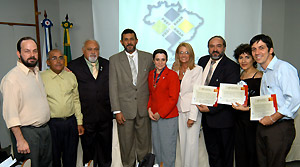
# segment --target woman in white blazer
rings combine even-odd
[[[195,58],[193,49],[189,43],[180,43],[176,50],[175,61],[173,65],[173,70],[177,72],[181,84],[180,87],[180,93],[177,105],[179,112],[178,124],[179,128],[179,137],[181,152],[181,159],[183,167],[193,167],[198,166],[199,150],[198,151],[199,136],[201,123],[201,119],[202,115],[194,104],[191,104],[193,92],[193,87],[195,84],[202,85],[202,76],[203,68],[195,64]]]

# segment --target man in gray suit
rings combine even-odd
[[[143,51],[137,50],[136,47],[138,40],[134,31],[130,29],[126,29],[122,32],[120,41],[125,50],[110,57],[109,74],[109,88],[111,107],[112,110],[116,116],[116,120],[118,124],[118,132],[122,162],[124,167],[131,167],[135,166],[136,159],[141,162],[144,156],[151,151],[151,128],[150,121],[147,110],[147,105],[149,97],[148,82],[148,72],[154,68],[151,54]]]

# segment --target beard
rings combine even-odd
[[[132,45],[133,44],[129,44],[125,46],[123,44],[123,46],[126,52],[131,53],[132,53],[136,50],[136,46]],[[131,49],[128,48],[128,46],[133,46],[133,48]]]
[[[220,53],[217,51],[213,51],[210,55],[211,59],[214,60],[218,60],[224,56],[226,54],[224,52]],[[214,55],[214,53],[218,53],[218,55]]]
[[[30,57],[26,60],[23,59],[22,55],[20,55],[20,59],[23,64],[27,67],[35,67],[36,66],[38,62],[36,58],[32,56],[33,57]],[[32,60],[36,60],[34,62],[30,62],[28,61],[32,59]]]
[[[88,59],[91,63],[95,63],[96,62],[98,57],[97,56],[96,54],[91,54],[88,58]]]

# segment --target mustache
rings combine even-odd
[[[29,57],[27,60],[33,59],[31,60],[38,60],[34,57]]]
[[[212,53],[216,53],[221,54],[217,51],[213,51]]]
[[[130,44],[126,45],[126,47],[131,46],[133,46],[133,44]]]

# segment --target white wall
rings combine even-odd
[[[94,37],[93,21],[92,10],[92,1],[90,0],[59,0],[59,15],[61,22],[65,20],[66,13],[67,14],[69,15],[69,20],[72,24],[73,22],[73,28],[69,29],[70,35],[71,47],[72,59],[74,59],[81,56],[82,54],[82,50],[83,42],[88,39],[93,39]],[[60,30],[60,35],[63,40],[63,30]],[[61,39],[61,44],[62,46],[63,42]]]
[[[119,50],[119,42],[120,38],[119,29],[119,16],[117,11],[119,10],[119,0],[111,0],[107,1],[101,0],[92,0],[93,10],[97,10],[97,12],[93,12],[94,27],[94,31],[95,39],[99,42],[100,48],[100,56],[105,58],[107,59],[112,55],[118,52]],[[100,5],[100,9],[99,11],[99,7]]]
[[[298,48],[299,50],[300,40],[300,18],[299,20],[300,13],[300,9],[299,11],[300,4],[299,0],[287,0],[285,4],[286,9],[285,12],[285,23],[284,21],[285,28],[283,32],[284,32],[284,47],[282,55],[283,55],[283,59],[284,59],[289,62],[297,68],[299,73],[300,67],[300,54]]]
[[[262,7],[262,0],[226,0],[226,5],[225,10],[226,8],[225,14],[226,12],[225,21],[225,39],[227,43],[226,53],[228,57],[233,59],[233,52],[236,47],[242,43],[249,43],[250,39],[255,35],[261,32],[261,21],[262,11],[261,13]]]
[[[298,48],[299,48],[300,30],[300,22],[299,18],[300,14],[299,8],[300,4],[300,0],[263,0],[263,7],[262,28],[263,26],[262,32],[269,35],[273,41],[275,54],[281,59],[286,60],[299,70],[300,68],[300,60]]]

